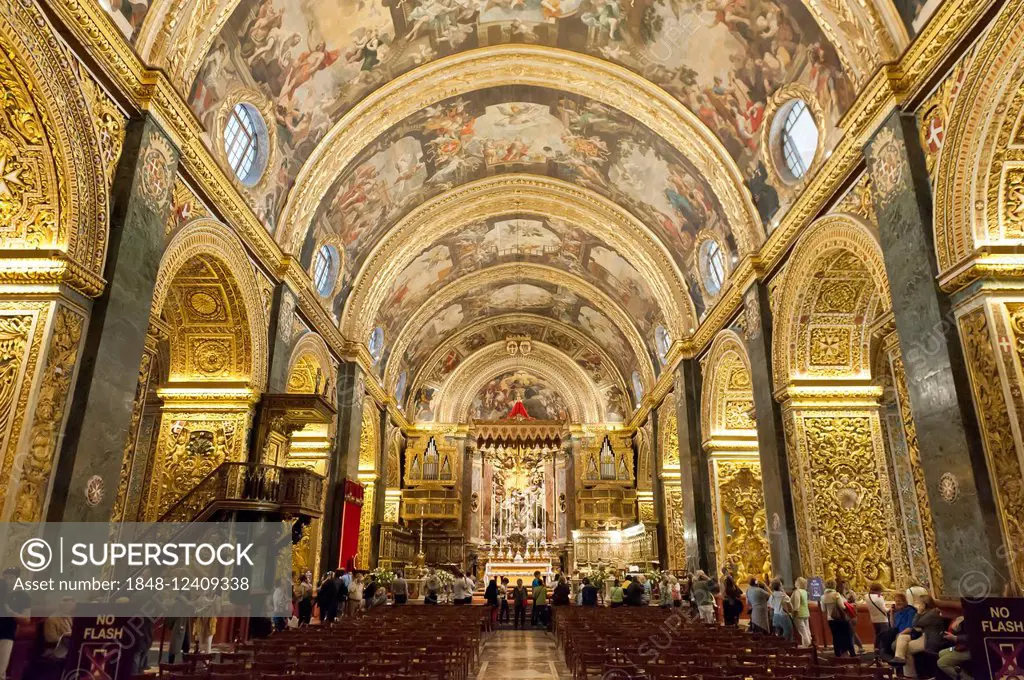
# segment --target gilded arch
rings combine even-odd
[[[976,54],[962,80],[963,86],[951,113],[936,172],[934,222],[936,251],[940,276],[955,275],[959,267],[980,248],[988,246],[994,256],[982,268],[997,273],[1019,274],[1024,268],[1018,255],[1000,250],[1000,246],[1018,245],[1024,238],[1024,2],[1014,0],[1007,3],[977,49]]]
[[[496,327],[506,326],[537,327],[543,329],[544,334],[532,339],[544,342],[546,333],[553,331],[561,338],[567,338],[579,345],[578,349],[559,347],[570,359],[578,359],[581,355],[592,354],[600,357],[602,365],[610,373],[603,379],[593,378],[596,384],[603,387],[609,382],[619,388],[624,395],[627,391],[627,379],[610,355],[598,344],[571,325],[535,314],[516,313],[500,315],[481,319],[467,325],[441,344],[422,365],[415,375],[406,394],[409,399],[430,383],[439,385],[437,378],[445,377],[445,371],[437,370],[443,361],[469,337]],[[459,358],[460,363],[470,357],[472,352]],[[394,385],[389,385],[388,391],[394,393]],[[499,332],[494,339],[501,339]]]
[[[111,117],[110,139],[106,151],[93,122],[87,96],[69,57],[35,3],[8,2],[0,6],[0,82],[6,94],[0,114],[0,154],[5,160],[7,172],[18,171],[21,183],[0,206],[0,219],[6,231],[0,245],[22,249],[53,248],[65,251],[70,258],[97,278],[102,275],[106,252],[109,213],[107,168],[117,159],[108,154],[118,152],[124,121]],[[14,55],[25,55],[24,62]],[[101,290],[88,290],[97,295]]]
[[[873,230],[860,218],[851,215],[833,214],[824,217],[812,224],[797,242],[781,282],[781,298],[773,316],[779,320],[772,348],[773,374],[778,387],[805,378],[849,377],[868,379],[871,374],[871,321],[891,307],[889,288],[880,246]]]
[[[716,136],[689,109],[658,86],[623,67],[600,59],[569,51],[534,45],[512,44],[480,48],[432,61],[393,79],[361,100],[336,122],[301,169],[278,222],[277,238],[284,248],[297,252],[318,208],[338,174],[351,163],[358,153],[393,125],[429,105],[454,96],[488,88],[515,85],[548,87],[557,82],[562,90],[593,99],[629,114],[682,152],[708,182],[721,204],[742,253],[750,252],[764,240],[764,231],[738,168]],[[564,79],[567,72],[574,73],[573,79]]]
[[[402,356],[421,328],[450,302],[469,291],[489,282],[513,282],[539,280],[571,289],[588,300],[621,330],[637,360],[639,372],[646,388],[653,385],[655,378],[652,361],[643,338],[628,315],[604,293],[577,276],[556,268],[530,263],[509,263],[494,266],[463,277],[446,286],[421,305],[406,323],[391,347],[392,360],[388,362],[385,373],[385,384],[394,385],[400,372],[400,362],[394,359]]]
[[[214,278],[226,277],[223,294],[233,297],[231,307],[248,332],[240,341],[241,347],[230,348],[232,354],[240,354],[230,362],[238,369],[226,372],[231,377],[248,382],[253,391],[261,392],[266,386],[267,343],[265,314],[259,295],[260,288],[241,241],[230,229],[213,220],[201,220],[189,224],[175,235],[164,254],[154,291],[151,315],[157,319],[164,309],[176,277],[189,267],[196,267],[199,262],[215,263],[210,271]],[[212,302],[205,297],[188,301],[191,313],[201,318],[206,310],[213,314],[219,305],[215,297]],[[210,352],[221,351],[215,347],[210,347]]]
[[[564,399],[569,412],[571,422],[594,424],[604,422],[605,410],[601,396],[594,384],[580,367],[559,350],[542,343],[534,343],[532,353],[526,356],[508,356],[505,350],[505,342],[500,342],[480,350],[460,365],[445,382],[439,390],[436,398],[438,419],[441,423],[466,421],[472,402],[478,391],[487,381],[503,372],[521,369],[535,373],[549,381]]]
[[[325,387],[334,382],[334,365],[326,344],[320,335],[313,333],[307,333],[301,337],[294,348],[289,363],[288,376],[288,392],[314,394],[324,394]],[[327,399],[333,402],[336,392],[332,389],[327,391],[325,395]]]
[[[501,175],[472,182],[440,195],[421,205],[404,218],[378,243],[354,280],[352,292],[346,303],[341,325],[343,332],[354,337],[363,337],[368,334],[396,276],[428,245],[476,220],[518,213],[560,218],[608,242],[641,272],[649,273],[648,279],[673,338],[683,338],[695,324],[696,316],[686,282],[664,244],[639,220],[626,210],[595,192],[557,179],[534,175]]]
[[[748,434],[757,428],[752,416],[753,402],[749,360],[745,344],[738,334],[731,330],[725,330],[717,334],[706,359],[702,362],[704,369],[701,403],[701,431],[705,437],[705,446],[712,437],[740,433]]]

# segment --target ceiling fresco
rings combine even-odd
[[[591,301],[564,287],[538,280],[525,279],[520,281],[511,280],[497,281],[482,285],[449,302],[417,330],[407,329],[403,332],[411,335],[404,354],[399,360],[414,373],[445,340],[470,323],[482,318],[507,313],[524,312],[553,319],[574,327],[613,356],[621,359],[621,375],[629,375],[636,369],[638,360],[622,331]],[[470,335],[465,341],[467,351],[475,341],[484,346],[486,337],[475,338]],[[576,342],[567,338],[566,343]],[[554,340],[548,341],[558,346]]]
[[[608,244],[577,228],[555,219],[505,218],[472,224],[430,245],[396,279],[375,324],[384,328],[386,337],[397,337],[400,328],[422,303],[448,283],[461,276],[499,262],[520,261],[534,262],[564,269],[578,275],[600,289],[621,306],[633,320],[643,337],[649,340],[653,351],[654,329],[664,322],[656,300],[644,276]]]
[[[356,274],[377,242],[402,217],[425,200],[455,186],[495,173],[526,172],[549,175],[590,188],[616,202],[641,219],[668,249],[683,273],[693,266],[693,244],[700,229],[715,231],[732,254],[737,250],[720,207],[707,184],[697,177],[691,165],[673,148],[646,128],[618,111],[592,101],[551,90],[521,87],[507,87],[480,91],[424,109],[376,140],[339,178],[318,211],[316,231],[308,235],[310,243],[327,235],[337,236],[345,249],[343,280],[335,308],[340,309]],[[690,285],[698,315],[705,306],[697,286]],[[312,248],[306,247],[307,258],[312,256]]]
[[[475,420],[497,420],[506,418],[517,403],[522,403],[529,417],[538,420],[568,420],[569,412],[565,400],[561,394],[543,378],[529,371],[521,369],[502,373],[484,384],[474,397],[471,405],[470,416]]]
[[[242,0],[224,25],[197,74],[190,98],[192,109],[210,131],[220,104],[241,86],[259,90],[270,104],[279,147],[268,170],[275,180],[248,194],[256,210],[272,229],[299,168],[335,120],[373,90],[406,71],[444,55],[500,43],[523,43],[556,46],[607,59],[640,73],[687,105],[719,138],[747,178],[763,218],[779,207],[758,157],[766,100],[780,87],[797,81],[815,92],[831,130],[854,96],[836,53],[800,0],[499,0],[406,0],[387,6],[373,0],[333,3],[304,0]],[[551,147],[551,154],[564,154],[573,171],[585,177],[615,152],[606,139],[604,148]],[[524,137],[515,147],[494,150],[491,161],[516,152],[535,159],[542,150]],[[587,124],[588,108],[581,106],[562,125]],[[440,163],[430,174],[465,169]],[[536,138],[559,128],[535,128]],[[431,154],[450,152],[442,142]],[[398,172],[416,172],[415,164]],[[474,117],[487,113],[470,109]]]

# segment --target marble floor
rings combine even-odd
[[[481,665],[477,676],[478,680],[496,680],[500,679],[517,680],[569,680],[571,676],[552,635],[546,632],[537,630],[499,630],[486,638],[481,656]]]

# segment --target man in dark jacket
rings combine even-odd
[[[321,583],[317,592],[317,604],[319,608],[320,616],[321,623],[331,623],[336,619],[338,606],[338,594],[337,581],[335,580],[333,572],[329,572],[326,577]]]
[[[589,578],[584,578],[583,582],[581,600],[582,606],[589,607],[596,607],[598,600],[598,589],[590,582]]]
[[[624,601],[627,606],[643,606],[644,588],[637,578],[633,577],[627,577],[629,583],[625,590],[625,596]]]
[[[554,588],[551,599],[551,604],[554,606],[568,606],[570,598],[570,587],[567,581],[561,576],[559,576],[556,587]]]

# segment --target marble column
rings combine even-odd
[[[677,370],[675,386],[682,495],[682,507],[683,533],[688,570],[703,569],[708,572],[716,562],[716,548],[713,528],[714,510],[711,498],[708,461],[701,443],[700,413],[701,378],[699,364],[693,359],[681,362]]]
[[[47,515],[49,521],[109,521],[114,509],[125,444],[131,433],[133,404],[146,340],[153,293],[165,243],[164,226],[171,208],[173,186],[179,154],[151,116],[143,115],[128,124],[122,153],[112,187],[110,225],[104,274],[107,286],[102,296],[94,302],[82,351],[78,379],[71,400]]]
[[[335,429],[336,433],[331,455],[331,464],[327,482],[328,488],[323,525],[322,552],[324,565],[337,565],[340,554],[340,534],[342,527],[342,515],[344,503],[344,483],[346,479],[357,482],[363,402],[365,397],[365,377],[361,368],[355,362],[345,361],[338,366],[337,382],[335,386],[337,411]]]
[[[663,469],[663,449],[662,434],[659,427],[660,408],[651,413],[651,470],[653,489],[653,500],[657,524],[656,531],[657,551],[659,558],[659,565],[661,569],[672,568],[668,542],[668,520],[666,508],[665,489],[665,481],[661,473]]]
[[[941,582],[932,586],[937,594],[955,596],[963,578],[983,577],[995,593],[1001,590],[1005,572],[1005,561],[1000,555],[1002,539],[985,455],[971,398],[971,391],[950,299],[938,289],[932,222],[930,181],[915,119],[896,110],[884,123],[865,148],[896,326],[899,337],[908,395],[918,440],[922,468],[937,542],[936,550],[941,569]],[[955,496],[943,490],[957,487]]]
[[[751,382],[754,402],[759,456],[773,570],[789,585],[800,573],[800,564],[794,507],[791,491],[790,470],[785,443],[782,409],[774,397],[775,388],[772,373],[772,320],[767,288],[762,282],[757,282],[746,291],[744,302],[747,346],[751,369]]]

